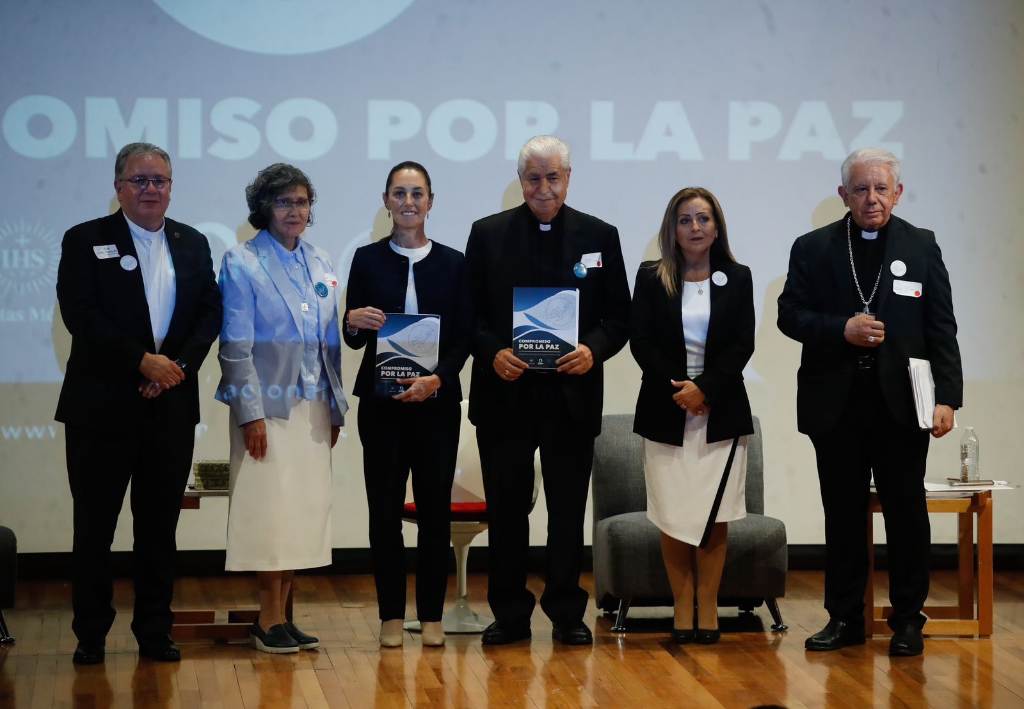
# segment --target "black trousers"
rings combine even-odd
[[[102,644],[116,616],[112,605],[111,544],[129,480],[131,484],[130,506],[133,514],[135,599],[132,632],[141,643],[151,636],[169,634],[173,617],[170,607],[173,594],[176,530],[183,494],[191,466],[195,435],[195,426],[152,425],[127,432],[97,432],[66,425],[66,454],[69,482],[73,500],[73,569],[72,574],[73,630],[81,643]]]
[[[548,512],[546,578],[540,606],[554,623],[582,621],[590,596],[579,584],[583,552],[583,525],[593,459],[594,438],[576,427],[555,377],[568,375],[528,373],[518,382],[523,388],[515,411],[507,422],[477,426],[477,431],[489,520],[489,574],[488,601],[496,619],[505,622],[529,622],[536,603],[535,597],[527,588],[527,557],[529,546],[529,520],[535,476],[534,461],[536,450],[540,449],[543,483]]]
[[[410,403],[369,396],[361,399],[358,408],[358,428],[363,450],[364,476],[369,512],[369,536],[380,620],[404,619],[406,608],[405,552],[402,531],[402,517],[407,481],[411,470],[413,493],[417,510],[416,617],[422,622],[441,621],[447,585],[450,553],[451,492],[455,469],[461,421],[460,402],[438,400]]]
[[[828,434],[813,437],[825,519],[826,553],[825,604],[831,618],[862,624],[868,565],[868,507],[872,472],[883,512],[889,558],[889,594],[893,612],[887,623],[895,630],[908,625],[922,627],[926,619],[921,612],[927,598],[929,586],[930,529],[923,483],[930,432],[897,425],[883,400],[876,370],[859,370],[848,404],[835,429]]]

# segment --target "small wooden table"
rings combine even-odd
[[[207,641],[248,640],[250,626],[258,619],[259,609],[233,609],[219,612],[226,613],[226,622],[216,622],[217,610],[173,610],[171,636],[174,641]],[[199,509],[203,497],[227,497],[228,490],[198,490],[187,488],[183,494],[181,509]],[[290,622],[293,618],[293,597],[291,592],[286,602],[286,617]]]
[[[993,630],[993,503],[991,490],[963,492],[961,496],[951,497],[949,492],[927,495],[927,508],[929,513],[954,513],[958,515],[958,604],[945,606],[925,606],[923,612],[928,618],[923,632],[931,635],[990,636]],[[873,585],[874,571],[872,515],[883,511],[876,492],[872,492],[869,507],[868,535],[869,563],[868,580],[865,595],[865,628],[868,635],[892,633],[885,620],[892,612],[891,606],[875,606]],[[977,516],[977,570],[974,561],[974,516]],[[977,611],[975,614],[975,593],[977,593]]]

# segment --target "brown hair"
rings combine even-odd
[[[685,265],[685,257],[676,237],[676,224],[679,207],[684,203],[695,198],[701,198],[707,201],[711,206],[718,234],[711,246],[711,258],[716,259],[725,259],[736,262],[729,247],[726,224],[723,211],[716,197],[707,189],[700,187],[687,187],[676,193],[670,200],[665,211],[658,239],[661,258],[656,264],[657,272],[664,288],[669,295],[675,294],[683,277]]]

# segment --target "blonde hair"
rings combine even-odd
[[[687,187],[676,193],[670,200],[665,211],[658,240],[661,259],[656,263],[657,273],[668,295],[675,295],[682,280],[686,262],[682,249],[678,243],[676,233],[676,224],[680,205],[692,199],[701,198],[708,202],[712,209],[718,237],[711,244],[711,257],[736,262],[728,244],[727,229],[723,211],[716,197],[707,189],[700,187]]]

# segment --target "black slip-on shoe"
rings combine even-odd
[[[181,658],[180,650],[177,645],[173,642],[169,636],[165,634],[147,638],[143,641],[139,642],[139,652],[140,656],[147,657],[153,660],[163,662],[178,662]]]
[[[587,645],[593,643],[593,638],[591,630],[581,621],[574,621],[576,622],[558,623],[554,624],[552,631],[552,639],[567,645]]]
[[[250,628],[250,643],[255,649],[272,654],[287,654],[299,652],[299,644],[287,631],[284,624],[278,624],[270,627],[265,633],[256,621]]]
[[[889,655],[896,657],[908,657],[922,655],[924,646],[922,629],[908,625],[895,630],[889,645]]]
[[[718,643],[721,638],[721,629],[710,630],[697,628],[695,635],[696,642],[700,644],[709,645]]]
[[[671,632],[671,641],[675,644],[688,644],[694,642],[696,635],[696,631],[693,629],[677,629],[673,628]]]
[[[863,625],[835,619],[831,619],[824,629],[806,639],[805,644],[805,650],[812,651],[830,651],[852,646],[864,645],[866,641],[864,627]]]
[[[528,622],[516,622],[496,620],[482,632],[481,642],[485,645],[503,645],[531,638],[531,629]]]
[[[289,621],[283,624],[286,631],[298,644],[299,649],[304,650],[313,649],[318,647],[320,643],[318,638],[307,634],[299,630],[293,622]]]
[[[103,643],[97,644],[79,642],[73,656],[73,663],[77,665],[92,665],[104,663],[105,658],[105,647]]]

